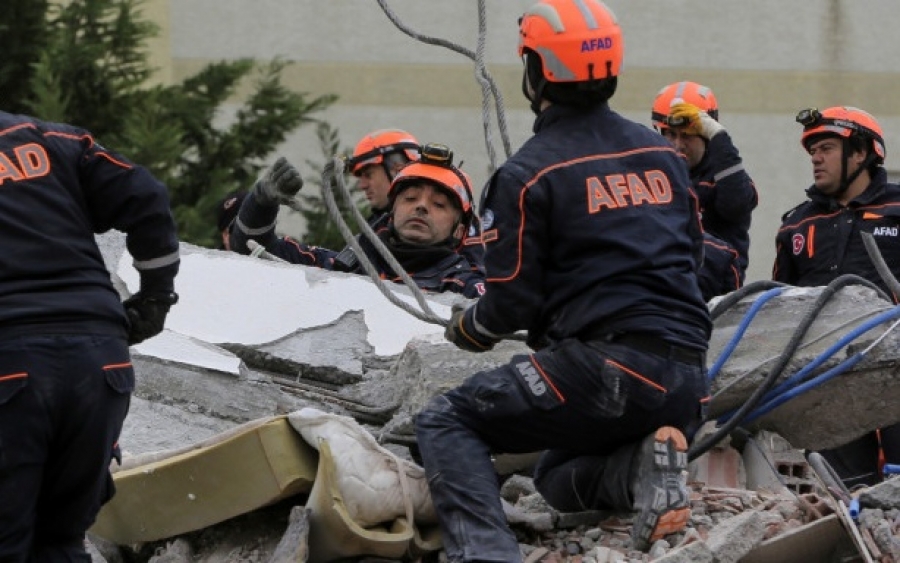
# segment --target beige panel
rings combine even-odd
[[[173,60],[171,55],[172,29],[170,18],[170,0],[145,0],[141,9],[145,17],[160,27],[156,37],[148,41],[147,47],[149,54],[149,63],[156,71],[151,80],[156,83],[163,84],[172,84],[172,74]]]
[[[839,73],[738,70],[633,69],[623,74],[613,105],[623,111],[648,111],[656,93],[663,86],[674,81],[687,79],[709,85],[715,92],[724,113],[793,113],[804,107],[846,104],[861,107],[879,117],[900,115],[900,104],[896,104],[896,90],[900,82],[900,74],[878,73]],[[340,95],[340,105],[436,107],[481,109],[481,90],[470,67],[453,65],[317,63],[294,62],[284,71],[284,82],[289,88],[317,95],[332,93]],[[505,65],[489,69],[506,105],[512,109],[526,109],[527,105],[520,91],[521,67]],[[211,60],[180,59],[174,62],[173,80],[178,81],[197,72]],[[239,91],[237,97],[245,95],[247,91]]]

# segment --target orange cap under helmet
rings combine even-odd
[[[384,156],[393,153],[402,153],[410,161],[417,160],[419,156],[419,143],[413,135],[400,129],[383,129],[367,134],[357,143],[352,156],[348,163],[350,170],[354,175],[358,175],[362,168],[371,164],[380,164],[384,162]]]
[[[540,57],[544,76],[548,82],[558,83],[592,81],[618,76],[622,64],[624,48],[621,30],[612,11],[601,0],[542,0],[528,9],[520,19],[518,53],[521,58],[527,49]]]
[[[658,129],[664,129],[671,126],[668,120],[670,108],[677,103],[687,103],[695,106],[706,113],[714,119],[718,121],[718,105],[714,93],[710,88],[694,82],[682,81],[667,85],[659,91],[652,106],[651,119],[654,126]]]
[[[388,195],[392,205],[395,198],[403,189],[411,184],[423,181],[429,182],[436,185],[455,200],[462,211],[462,221],[468,231],[473,215],[473,198],[471,186],[471,180],[467,174],[452,164],[452,152],[447,146],[436,144],[427,144],[422,146],[421,158],[417,161],[409,164],[400,169],[391,184],[390,190]]]
[[[865,111],[854,107],[846,106],[836,106],[820,111],[814,108],[801,110],[796,117],[796,121],[804,126],[803,132],[801,136],[801,143],[806,150],[812,137],[823,135],[831,135],[848,138],[855,133],[867,139],[871,144],[873,152],[877,157],[876,162],[883,162],[886,154],[883,133],[882,129],[874,117]]]

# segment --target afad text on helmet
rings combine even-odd
[[[611,49],[613,46],[613,39],[609,37],[601,37],[597,38],[594,38],[582,41],[581,49],[581,53],[594,51]]]
[[[602,179],[598,177],[588,177],[586,181],[588,212],[592,214],[600,212],[605,208],[610,209],[647,204],[654,205],[672,202],[672,187],[666,174],[659,170],[651,170],[642,173],[614,174],[607,175]]]

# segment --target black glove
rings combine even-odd
[[[253,193],[255,200],[263,205],[287,204],[293,199],[303,186],[303,181],[298,170],[283,157],[279,157],[273,165],[263,173],[254,186]]]
[[[129,324],[128,335],[128,345],[138,344],[158,334],[163,330],[166,317],[171,306],[178,301],[178,296],[173,292],[163,292],[149,293],[139,292],[123,302]]]
[[[495,336],[481,332],[477,329],[474,320],[475,305],[466,308],[454,304],[450,320],[445,330],[445,338],[462,350],[473,352],[483,352],[491,350],[500,339]]]

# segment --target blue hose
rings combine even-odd
[[[764,403],[746,416],[744,422],[750,422],[769,412],[782,404],[804,392],[817,386],[850,369],[860,362],[865,357],[865,351],[860,352],[846,359],[833,368],[803,383],[793,385],[800,380],[808,373],[820,365],[835,353],[861,335],[883,323],[900,316],[900,305],[876,316],[855,328],[830,347],[802,369],[775,388],[763,399]]]
[[[745,424],[751,422],[804,392],[817,386],[848,370],[860,362],[864,357],[864,353],[858,353],[842,362],[837,366],[807,381],[781,393],[768,401],[749,413],[744,419]]]
[[[761,294],[755,301],[742,320],[736,332],[721,353],[708,373],[708,380],[712,381],[733,352],[737,345],[749,326],[752,320],[765,303],[776,296],[781,294],[784,288],[782,287],[776,287]]]
[[[769,400],[792,387],[798,382],[803,380],[807,374],[818,367],[836,353],[858,337],[881,324],[900,316],[900,307],[895,307],[864,322],[843,336],[836,342],[803,368],[776,386],[764,397],[764,401]]]

